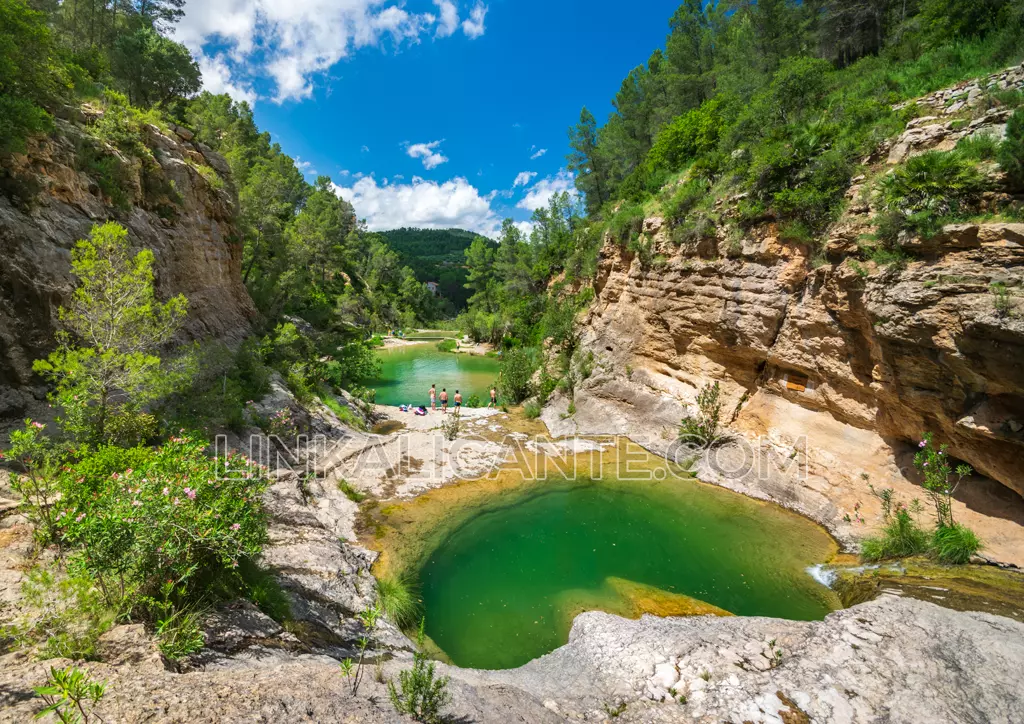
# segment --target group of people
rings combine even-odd
[[[446,388],[442,388],[441,392],[438,394],[436,390],[436,385],[431,385],[429,392],[430,407],[431,411],[436,411],[438,400],[440,401],[442,413],[446,414],[448,409],[449,399],[449,395]],[[496,388],[492,385],[489,392],[490,396],[488,407],[497,407],[497,393]],[[456,388],[453,399],[456,411],[461,408],[463,399],[460,391]]]

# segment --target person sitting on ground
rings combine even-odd
[[[440,395],[440,399],[442,407],[442,413],[446,413],[448,404],[448,394],[446,388],[442,388]]]
[[[425,407],[421,405],[417,408],[416,409],[414,414],[418,416],[424,416],[428,414],[427,411]]]
[[[458,389],[455,391],[454,400],[456,409],[461,408],[462,400],[462,396]]]

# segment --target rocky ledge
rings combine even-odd
[[[925,602],[887,597],[832,614],[821,622],[795,622],[772,619],[703,617],[664,619],[649,616],[633,621],[597,612],[577,616],[567,645],[518,669],[491,673],[439,665],[440,672],[451,677],[452,703],[447,711],[453,721],[502,722],[620,721],[625,722],[952,722],[1020,722],[1024,701],[1018,679],[1024,667],[1024,624],[981,613],[956,613]],[[259,656],[235,657],[230,664],[179,673],[170,670],[140,626],[123,626],[105,635],[104,645],[118,653],[107,662],[85,664],[92,676],[108,681],[108,693],[95,711],[106,721],[149,722],[407,721],[391,709],[383,682],[408,666],[408,653],[385,658],[353,695],[350,681],[342,676],[336,660],[319,652],[264,648]],[[44,680],[49,667],[66,661],[33,662],[21,653],[0,657],[0,721],[28,721],[38,708],[31,689]],[[222,628],[219,640],[240,642],[243,637]]]
[[[507,671],[477,671],[438,664],[439,673],[449,676],[453,701],[446,711],[452,721],[483,723],[593,721],[654,722],[1020,722],[1024,699],[1017,680],[1024,669],[1024,624],[992,614],[955,612],[926,602],[887,595],[813,622],[741,617],[642,618],[634,621],[595,611],[577,616],[567,645],[520,668]],[[411,665],[413,644],[388,621],[376,629],[357,691],[343,674],[338,661],[357,655],[358,640],[366,633],[356,614],[374,599],[376,582],[368,569],[377,555],[351,541],[357,507],[338,486],[336,477],[360,453],[396,445],[396,436],[381,436],[350,430],[325,408],[309,411],[312,429],[340,442],[317,480],[280,469],[264,498],[270,515],[270,542],[263,556],[289,598],[291,617],[283,626],[244,600],[221,606],[206,618],[204,650],[179,662],[166,661],[151,634],[140,625],[118,626],[101,637],[97,661],[76,664],[107,684],[107,692],[95,712],[107,722],[259,722],[304,721],[383,722],[407,721],[392,709],[385,684]],[[64,660],[39,660],[31,650],[0,655],[0,722],[27,722],[42,706],[32,690],[44,682],[51,667],[71,664]],[[0,603],[5,619],[20,608],[19,585],[31,553],[30,530],[22,523],[0,530]],[[352,478],[350,483],[370,492],[388,483],[392,493],[414,494],[417,465],[408,482],[374,474]],[[292,405],[296,402],[277,384],[265,404]],[[502,423],[499,415],[482,415],[472,420],[483,429]],[[410,425],[429,427],[429,421],[409,419]],[[7,516],[1,524],[17,523],[16,516]]]

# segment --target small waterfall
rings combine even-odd
[[[815,580],[825,586],[831,588],[836,579],[837,575],[835,570],[823,564],[816,564],[805,568],[806,572]]]

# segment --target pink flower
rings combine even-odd
[[[41,430],[45,427],[44,425],[38,422],[33,422],[32,425],[34,427]]]
[[[236,531],[240,529],[240,524],[238,523],[234,523],[231,527],[231,529]]]
[[[126,476],[127,475],[131,475],[133,473],[133,469],[130,468],[125,471]]]
[[[133,500],[132,505],[134,507],[140,507],[143,505],[142,504],[139,500],[135,499],[137,500]]]
[[[76,517],[75,520],[76,523],[80,523],[86,516],[87,515],[83,512]]]
[[[919,442],[919,448],[923,448],[926,447],[927,443],[927,441],[923,440]]]
[[[162,494],[165,495],[165,496],[169,494],[169,489],[168,487],[164,487],[162,491]]]
[[[172,503],[176,506],[180,504],[179,497],[178,499],[177,497],[173,499]]]
[[[194,500],[196,497],[196,491],[194,490],[186,489],[186,494],[188,498]]]

